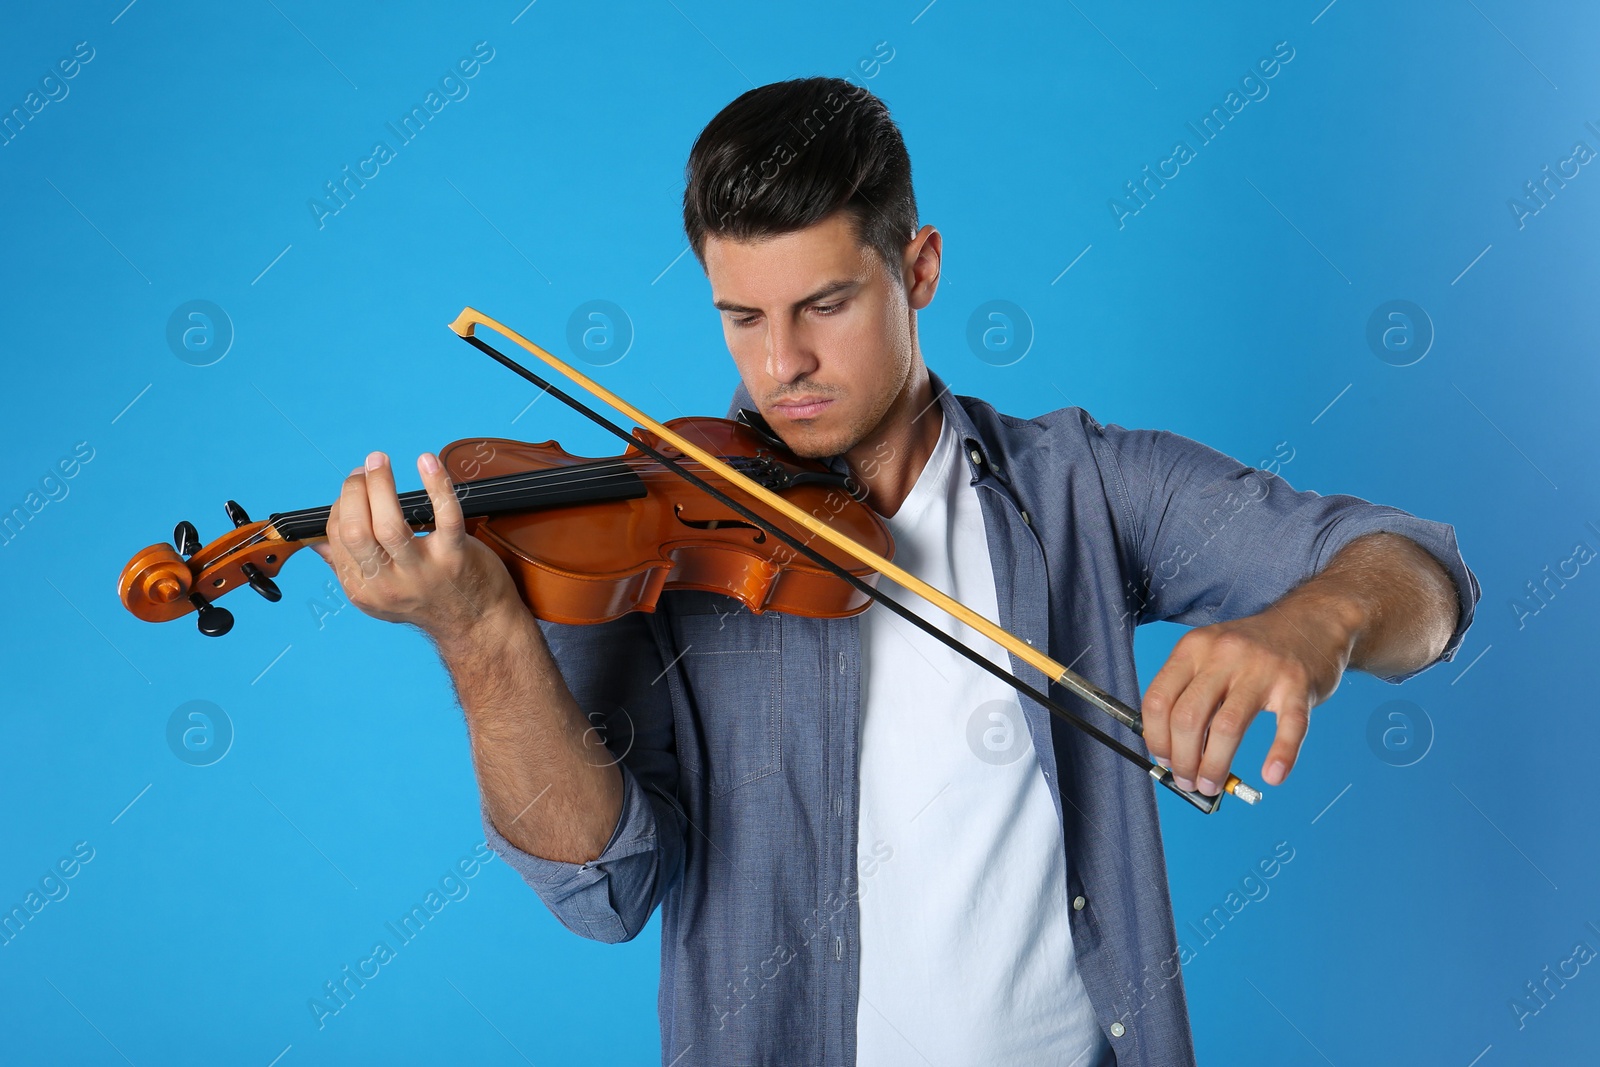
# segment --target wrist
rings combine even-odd
[[[531,612],[520,599],[513,595],[495,598],[444,621],[422,627],[447,661],[483,653],[496,654],[525,635],[525,628],[532,623]]]
[[[1310,629],[1302,632],[1316,634],[1318,640],[1326,645],[1325,651],[1331,652],[1342,670],[1351,662],[1364,635],[1370,630],[1373,620],[1373,606],[1366,600],[1342,590],[1306,586],[1298,591],[1289,605]]]

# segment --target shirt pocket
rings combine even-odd
[[[702,740],[705,765],[701,770],[711,795],[717,797],[781,770],[783,702],[780,616],[776,613],[756,615],[727,597],[715,597],[715,602],[680,599],[684,606],[672,612],[669,622],[679,655],[678,666],[685,681]]]

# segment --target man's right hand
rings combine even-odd
[[[348,601],[365,613],[382,620],[415,624],[440,643],[455,643],[521,600],[503,562],[486,544],[466,534],[462,510],[447,472],[433,453],[423,453],[416,463],[435,513],[435,530],[426,536],[415,534],[404,520],[391,466],[385,453],[375,452],[345,479],[339,499],[333,504],[327,522],[327,541],[310,546],[333,567]]]

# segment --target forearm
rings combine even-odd
[[[1432,662],[1441,653],[1454,630],[1459,614],[1458,599],[1448,572],[1430,553],[1405,536],[1379,531],[1355,539],[1341,549],[1321,572],[1285,596],[1276,606],[1287,611],[1303,611],[1334,620],[1348,647],[1348,666],[1384,677],[1406,673]]]
[[[548,859],[577,863],[597,859],[610,837],[621,811],[622,781],[616,762],[572,696],[534,618],[519,601],[488,610],[471,629],[449,640],[435,640],[466,716],[474,764],[484,801],[497,830],[521,850]]]

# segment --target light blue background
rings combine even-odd
[[[1254,810],[1232,802],[1207,819],[1170,795],[1161,799],[1176,920],[1199,956],[1184,970],[1201,1063],[1490,1065],[1563,1062],[1594,1045],[1600,978],[1586,966],[1520,1027],[1509,1002],[1585,942],[1600,950],[1593,796],[1596,577],[1586,566],[1520,628],[1510,602],[1582,542],[1600,549],[1594,437],[1598,170],[1587,165],[1520,229],[1506,202],[1582,142],[1600,150],[1595,14],[1487,0],[1417,4],[1157,5],[811,4],[770,9],[701,0],[616,4],[315,5],[293,0],[214,5],[112,1],[14,10],[0,35],[0,112],[11,110],[81,40],[95,56],[0,152],[4,204],[2,507],[16,507],[79,441],[95,456],[0,552],[5,631],[0,902],[9,910],[80,840],[96,854],[0,953],[0,1059],[25,1063],[653,1062],[657,927],[626,946],[593,945],[562,930],[510,869],[492,863],[321,1030],[306,1005],[482,839],[465,733],[445,675],[420,635],[345,610],[317,621],[329,571],[309,554],[287,565],[282,604],[230,596],[239,624],[223,641],[135,621],[115,599],[123,561],[186,517],[218,537],[228,496],[257,515],[323,503],[370,448],[410,458],[465,436],[515,436],[610,455],[617,442],[491,364],[445,329],[472,304],[562,354],[571,312],[592,298],[622,306],[636,335],[628,355],[596,376],[659,417],[723,413],[735,380],[704,280],[681,235],[682,166],[695,134],[718,109],[751,85],[809,74],[854,75],[889,102],[911,148],[922,217],[945,234],[944,281],[919,323],[925,359],[957,389],[1021,417],[1076,403],[1106,422],[1174,429],[1256,464],[1288,441],[1295,487],[1356,494],[1453,524],[1484,598],[1460,656],[1398,689],[1353,674],[1316,714],[1299,769]],[[1121,230],[1106,205],[1283,40],[1295,58]],[[482,40],[495,58],[321,230],[307,205]],[[1392,298],[1424,307],[1437,337],[1420,363],[1393,367],[1366,345],[1368,315]],[[193,367],[167,347],[168,316],[195,298],[224,307],[237,337],[220,363]],[[237,736],[214,766],[189,767],[166,744],[167,719],[191,699],[223,707]],[[1436,734],[1422,761],[1397,769],[1368,746],[1368,720],[1393,698],[1419,704]],[[996,368],[966,345],[973,310],[996,298],[1022,307],[1034,337],[1024,359]],[[1283,840],[1296,856],[1208,945],[1186,933]],[[1257,782],[1273,719],[1261,717],[1235,767]],[[1146,682],[1180,631],[1156,626],[1140,636]],[[893,59],[862,70],[880,41]]]

